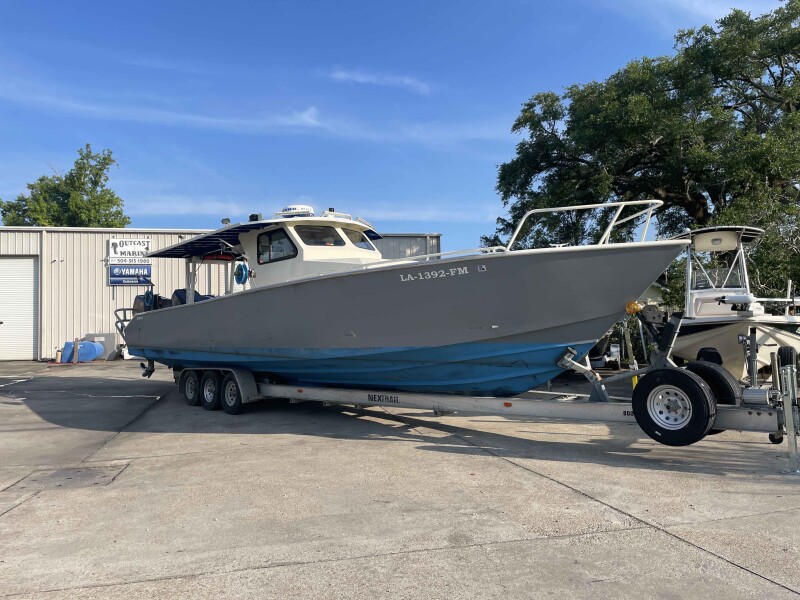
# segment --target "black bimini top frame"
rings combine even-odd
[[[266,227],[264,222],[254,222],[235,225],[197,236],[186,241],[149,253],[147,257],[181,258],[202,257],[215,254],[228,254],[234,256],[238,254],[234,249],[239,243],[239,235],[245,232]]]
[[[148,257],[178,258],[205,257],[213,256],[225,260],[233,260],[243,255],[235,249],[239,244],[239,235],[252,230],[260,229],[286,221],[285,219],[277,220],[251,222],[229,226],[205,234],[199,235],[183,242],[147,254]],[[363,233],[371,240],[381,239],[381,235],[371,229],[366,229]]]

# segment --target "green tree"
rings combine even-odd
[[[764,251],[753,255],[758,271],[776,267],[782,275],[797,271],[800,255],[797,240],[798,187],[800,169],[800,82],[797,77],[800,55],[800,0],[789,0],[776,10],[756,18],[736,9],[715,24],[677,33],[674,56],[636,59],[604,81],[572,85],[562,93],[539,92],[524,104],[512,130],[526,135],[518,144],[515,157],[499,167],[497,188],[509,216],[498,219],[496,232],[482,239],[488,245],[503,243],[526,210],[539,208],[655,198],[665,202],[657,214],[659,235],[673,235],[688,228],[734,222],[765,227]],[[609,216],[609,210],[578,213],[561,213],[532,222],[522,233],[521,244],[533,247],[557,243],[580,243],[597,238]],[[761,276],[762,291],[776,292],[777,277]],[[633,223],[617,235],[622,239],[631,237],[637,226]],[[778,257],[765,250],[778,248]]]
[[[110,168],[116,164],[109,149],[94,154],[89,143],[83,148],[78,150],[78,156],[72,168],[65,175],[57,174],[41,177],[34,182],[27,184],[28,193],[19,195],[14,201],[0,201],[0,215],[5,225],[12,226],[114,227],[124,227],[130,224],[130,218],[123,213],[123,201],[107,186]]]

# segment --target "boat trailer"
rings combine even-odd
[[[480,397],[395,391],[286,385],[272,381],[267,374],[258,374],[239,367],[173,368],[174,376],[187,404],[212,410],[222,408],[228,415],[241,413],[245,405],[265,399],[288,399],[292,402],[318,401],[328,405],[349,405],[361,409],[370,407],[401,408],[432,410],[435,414],[468,413],[575,421],[637,423],[648,436],[664,445],[685,446],[702,440],[706,435],[731,430],[768,433],[771,443],[778,444],[787,439],[790,467],[782,472],[800,475],[797,438],[800,431],[800,407],[798,403],[798,362],[795,349],[787,347],[772,353],[772,372],[780,374],[768,385],[743,385],[718,364],[698,360],[679,369],[670,359],[671,349],[679,330],[682,315],[676,312],[661,332],[647,330],[659,345],[650,355],[650,366],[604,378],[590,367],[587,357],[584,364],[576,361],[576,351],[569,349],[556,361],[559,366],[584,375],[592,386],[591,394],[569,394],[536,390],[519,397]],[[631,401],[613,401],[606,388],[606,383],[638,377]],[[142,364],[143,376],[149,377],[155,368],[151,360]],[[758,352],[754,338],[747,352]],[[751,373],[750,381],[757,383],[757,374]]]

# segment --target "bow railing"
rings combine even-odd
[[[651,200],[639,200],[558,207],[534,209],[526,212],[516,228],[505,250],[510,251],[517,239],[525,223],[530,216],[537,214],[551,214],[561,212],[577,212],[586,210],[605,209],[616,207],[613,217],[596,245],[608,244],[613,229],[617,226],[645,215],[645,221],[640,240],[644,241],[655,209],[663,205],[661,200],[649,199]],[[623,210],[629,206],[644,206],[648,207],[622,219],[619,218]]]

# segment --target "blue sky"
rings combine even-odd
[[[216,228],[222,216],[242,221],[251,212],[271,213],[290,202],[351,212],[372,221],[380,232],[442,232],[444,250],[477,247],[480,235],[491,232],[503,208],[494,189],[498,165],[512,157],[518,138],[509,131],[522,103],[534,93],[606,77],[633,58],[670,53],[675,29],[713,21],[734,6],[759,14],[779,5],[769,0],[598,0],[449,2],[407,0],[403,2],[252,2],[33,2],[0,0],[0,198],[10,200],[41,174],[68,170],[82,144],[111,149],[119,163],[110,180],[136,227]]]

